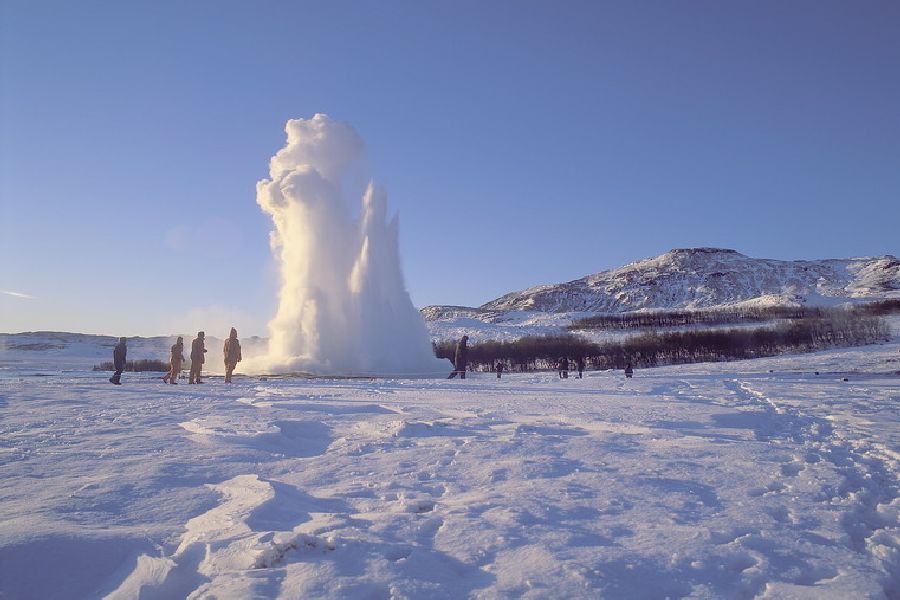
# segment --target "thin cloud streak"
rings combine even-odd
[[[14,291],[4,290],[0,290],[0,294],[1,293],[14,297],[31,300],[36,298],[31,295],[24,293]]]

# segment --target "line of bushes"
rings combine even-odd
[[[125,371],[132,372],[167,372],[169,369],[169,363],[153,359],[138,359],[140,360],[126,361]],[[93,371],[114,371],[114,362],[105,362],[93,367]]]
[[[791,320],[777,325],[748,329],[744,328],[639,334],[619,341],[595,343],[572,334],[541,337],[527,337],[511,342],[486,341],[469,347],[468,358],[469,368],[477,370],[492,370],[497,361],[503,361],[509,369],[521,371],[552,368],[560,357],[584,357],[590,367],[596,369],[623,368],[628,362],[637,367],[700,362],[714,362],[771,356],[792,352],[808,352],[834,347],[863,345],[889,339],[889,328],[881,318],[834,312],[825,318]],[[455,342],[434,343],[437,357],[453,359]]]
[[[900,298],[895,298],[865,303],[853,306],[852,311],[859,315],[878,316],[885,316],[900,313]]]
[[[571,331],[598,329],[605,330],[621,330],[660,327],[673,327],[693,325],[722,325],[764,322],[782,320],[813,319],[829,318],[837,314],[849,314],[859,316],[884,316],[890,314],[900,313],[900,299],[889,299],[841,308],[775,306],[709,309],[699,310],[677,310],[598,315],[578,319],[566,328]]]

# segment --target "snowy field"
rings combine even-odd
[[[108,373],[35,371],[20,363],[0,370],[0,598],[139,598],[884,598],[900,598],[900,410],[900,342],[873,347],[770,359],[642,370],[628,382],[617,372],[590,372],[584,380],[560,380],[552,373],[472,376],[465,380],[322,380],[241,378],[229,387],[214,377],[204,386],[165,386],[152,376],[126,373],[121,388],[107,384]]]

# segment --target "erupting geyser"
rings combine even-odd
[[[257,183],[257,202],[275,221],[270,243],[281,270],[281,285],[277,314],[269,324],[269,354],[251,362],[248,368],[271,373],[300,371],[332,375],[435,376],[450,372],[449,361],[434,358],[425,324],[405,289],[399,261],[397,217],[386,223],[386,196],[370,182],[362,198],[362,207],[358,218],[350,209],[341,189],[349,169],[364,155],[364,144],[353,127],[317,113],[313,118],[291,120],[286,124],[287,144],[270,160],[270,178]]]

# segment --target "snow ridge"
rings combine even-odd
[[[509,311],[616,313],[641,310],[709,308],[724,305],[777,305],[828,304],[855,299],[900,296],[900,259],[892,255],[873,257],[808,261],[804,260],[789,261],[751,258],[731,249],[705,248],[672,249],[659,256],[634,262],[613,270],[599,272],[570,282],[538,286],[507,294],[477,308],[433,306],[421,309],[427,320],[488,315],[494,317]]]

